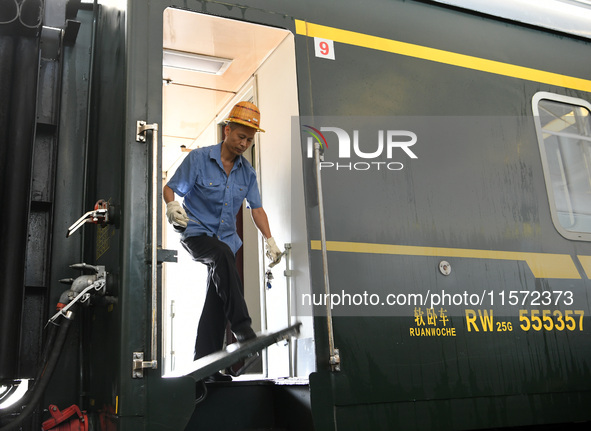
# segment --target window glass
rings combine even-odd
[[[565,236],[573,239],[590,239],[591,229],[591,113],[587,103],[582,100],[557,96],[539,97],[534,107],[536,118],[538,137],[543,161],[547,187],[556,228]]]

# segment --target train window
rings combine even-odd
[[[591,104],[581,99],[541,92],[534,96],[533,105],[538,139],[553,221],[558,231],[568,239],[591,240]]]

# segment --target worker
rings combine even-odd
[[[265,239],[267,257],[276,264],[281,258],[282,254],[271,234],[267,216],[262,206],[255,170],[243,156],[244,152],[250,148],[257,132],[265,132],[260,127],[260,112],[255,104],[244,101],[234,105],[226,121],[224,140],[218,145],[196,149],[190,152],[163,189],[163,196],[167,208],[166,213],[169,223],[182,232],[181,243],[195,261],[205,264],[208,268],[207,293],[198,327],[194,355],[195,360],[222,349],[226,323],[230,321],[231,329],[239,343],[257,337],[251,326],[251,320],[243,294],[242,283],[236,266],[235,255],[243,243],[236,232],[236,216],[245,198],[250,209],[254,223]],[[231,380],[231,377],[217,372],[209,380]],[[183,198],[183,204],[175,200],[175,194]]]

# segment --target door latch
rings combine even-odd
[[[144,361],[144,352],[133,352],[132,373],[132,378],[144,378],[144,369],[157,369],[157,360],[149,361]]]

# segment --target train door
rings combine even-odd
[[[255,331],[276,331],[294,323],[298,312],[291,304],[296,290],[308,290],[305,229],[294,229],[295,224],[303,220],[303,198],[299,183],[292,184],[292,166],[298,163],[299,149],[291,154],[291,117],[298,114],[294,45],[294,36],[287,30],[167,7],[163,14],[162,121],[162,177],[164,183],[171,177],[186,155],[193,149],[221,143],[224,122],[232,106],[240,100],[256,102],[261,112],[261,125],[266,132],[258,133],[247,157],[257,172],[263,205],[269,217],[272,234],[281,248],[287,250],[284,261],[271,270],[264,255],[264,242],[251,220],[250,211],[244,207],[239,215],[243,246],[236,257],[243,278],[245,295]],[[163,243],[165,248],[178,250],[178,262],[165,264],[163,273],[162,320],[163,372],[175,375],[191,368],[196,331],[206,290],[206,267],[192,261],[180,243],[180,237],[163,218]],[[309,355],[297,355],[298,347],[295,341],[270,346],[264,353],[262,363],[249,371],[257,377],[286,377],[310,373],[314,360],[313,352],[307,347],[312,345],[312,326],[304,324],[301,344]],[[232,343],[231,332],[225,342]],[[296,264],[299,271],[289,271]]]

